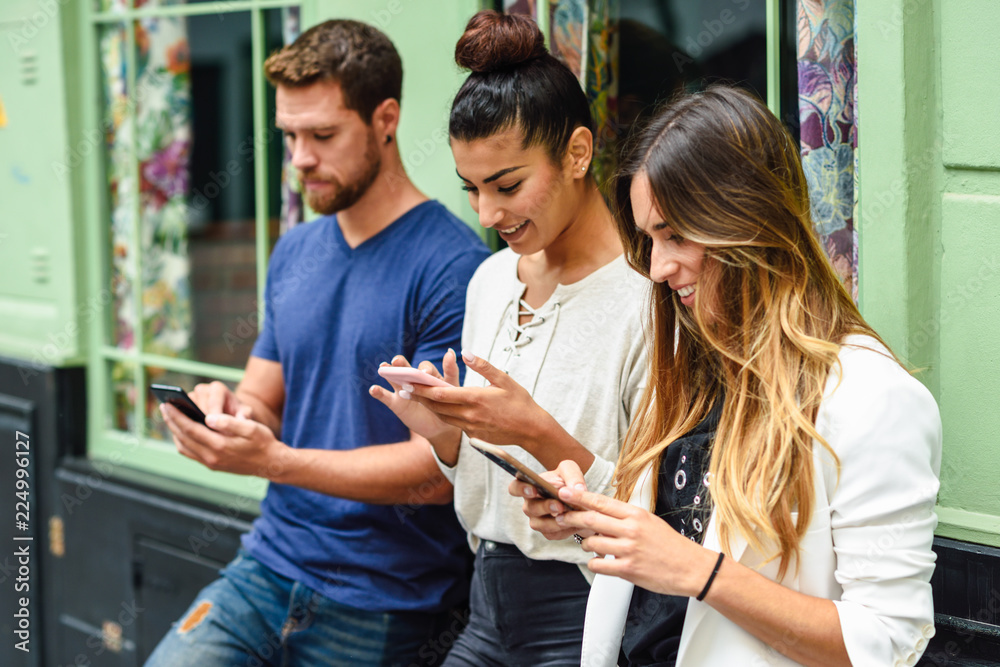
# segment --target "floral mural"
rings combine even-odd
[[[855,114],[856,74],[854,44],[854,0],[799,0],[797,34],[799,101],[802,161],[809,188],[813,219],[837,273],[857,301],[857,232],[855,227],[857,126]]]
[[[302,197],[300,193],[301,189],[296,170],[291,166],[291,155],[286,146],[284,153],[282,168],[282,173],[280,225],[280,234],[304,221],[304,210]],[[299,35],[301,31],[300,22],[300,9],[296,7],[282,9],[282,26],[283,40],[286,45],[292,43]]]
[[[144,351],[169,356],[188,356],[191,344],[190,267],[187,252],[187,233],[190,149],[192,141],[190,107],[190,63],[185,18],[147,18],[135,22],[135,92],[128,91],[125,29],[117,26],[107,29],[101,40],[105,101],[110,117],[106,127],[111,222],[112,268],[115,321],[113,341],[118,348],[131,349],[135,346],[136,326],[140,316]],[[136,246],[142,249],[142,304],[134,304],[135,268],[129,254]],[[132,154],[133,143],[138,161],[138,183],[133,181]],[[134,220],[138,208],[141,238],[133,239]]]
[[[135,89],[130,91],[126,57],[127,35],[123,25],[111,25],[103,29],[100,44],[104,96],[111,248],[110,285],[113,295],[112,345],[124,350],[133,350],[140,334],[144,352],[175,357],[187,357],[191,354],[192,322],[187,241],[191,141],[190,64],[185,18],[147,18],[135,22]],[[119,362],[111,367],[111,382],[114,399],[114,427],[133,430],[134,406],[137,399],[133,365]],[[141,277],[137,276],[132,254],[141,248]],[[135,283],[141,283],[141,303],[136,304]],[[135,238],[135,217],[139,215],[139,239]]]
[[[580,80],[589,100],[596,127],[596,151],[592,166],[592,172],[599,183],[604,183],[613,168],[616,131],[617,97],[617,34],[618,0],[552,0],[549,4],[549,46],[552,53],[569,67]],[[509,0],[504,5],[505,12],[536,15],[536,3],[530,0]]]

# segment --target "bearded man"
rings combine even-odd
[[[417,189],[404,172],[395,137],[400,115],[402,65],[392,42],[375,28],[355,21],[329,21],[311,29],[265,61],[265,75],[276,88],[276,126],[282,129],[308,205],[325,217],[291,229],[275,246],[268,269],[264,324],[236,392],[217,382],[196,387],[191,396],[207,415],[207,428],[166,405],[162,410],[179,452],[215,470],[266,477],[271,483],[252,530],[243,536],[241,552],[197,598],[158,646],[147,665],[164,666],[429,664],[443,657],[440,639],[456,621],[452,612],[468,597],[468,548],[451,504],[453,488],[440,472],[427,441],[409,432],[383,405],[368,395],[380,362],[401,353],[415,365],[426,359],[439,364],[448,348],[459,346],[467,282],[488,251],[468,227]]]

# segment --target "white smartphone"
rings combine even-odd
[[[452,385],[437,377],[416,368],[408,367],[382,366],[378,368],[378,374],[385,379],[398,384],[418,384],[430,386],[445,387],[452,387]]]

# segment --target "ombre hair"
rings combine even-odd
[[[814,422],[844,337],[863,333],[882,341],[865,321],[835,273],[814,231],[798,147],[777,118],[754,96],[737,88],[714,86],[700,93],[681,97],[659,112],[628,149],[613,186],[616,217],[629,264],[649,278],[651,239],[635,226],[630,191],[635,177],[648,177],[654,205],[674,234],[706,247],[694,308],[685,308],[667,284],[653,284],[650,303],[652,340],[650,378],[639,411],[630,428],[615,474],[616,496],[627,500],[644,470],[652,465],[655,490],[661,454],[672,442],[702,421],[716,404],[721,403],[720,420],[710,454],[709,489],[723,549],[729,550],[734,534],[742,535],[753,548],[780,560],[779,578],[798,556],[798,545],[810,522],[814,501],[813,441],[835,454],[818,432]]]

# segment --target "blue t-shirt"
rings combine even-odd
[[[281,439],[291,447],[342,450],[408,440],[410,431],[386,407],[367,393],[372,383],[388,384],[377,375],[378,364],[402,353],[415,365],[426,359],[439,365],[448,347],[459,348],[467,283],[488,252],[475,233],[438,203],[430,200],[417,206],[353,250],[348,246],[334,215],[292,229],[274,246],[267,275],[265,324],[251,354],[281,363],[286,388]],[[452,505],[420,506],[421,489],[414,489],[412,504],[378,505],[338,498],[292,486],[271,483],[252,531],[243,537],[243,544],[256,559],[276,572],[300,582],[347,606],[373,611],[442,611],[462,602],[467,594],[468,547]]]

